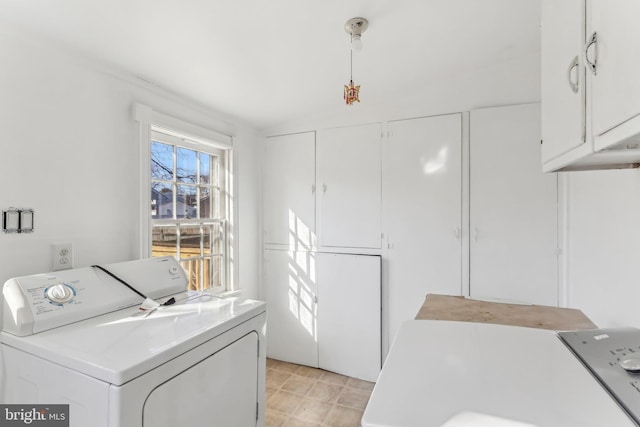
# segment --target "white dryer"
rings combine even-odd
[[[103,266],[112,276],[97,268],[90,267],[16,278],[6,282],[3,289],[3,330],[0,336],[2,356],[0,402],[8,404],[69,404],[70,427],[120,427],[261,426],[264,422],[266,344],[265,339],[266,304],[258,301],[219,297],[206,293],[186,292],[187,280],[183,270],[173,258],[166,257],[120,263]],[[176,303],[143,312],[138,308],[143,298],[119,281],[125,282],[144,295],[162,302],[173,296]]]

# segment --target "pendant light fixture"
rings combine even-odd
[[[347,21],[345,25],[345,30],[350,36],[350,80],[349,84],[344,86],[344,99],[347,105],[351,105],[356,102],[360,102],[359,97],[360,86],[354,85],[353,78],[353,50],[360,51],[362,48],[361,34],[365,32],[368,27],[368,22],[366,19],[357,17],[358,18],[353,18]]]

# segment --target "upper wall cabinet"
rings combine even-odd
[[[315,244],[315,131],[297,134],[266,138],[263,180],[263,217],[264,243],[286,247],[292,250],[311,250]]]
[[[635,23],[640,13],[640,3],[636,0],[567,0],[560,2],[553,0],[542,0],[542,136],[543,142],[542,153],[543,171],[547,171],[637,167],[640,162],[640,75],[640,58],[635,52],[640,52],[640,27]]]
[[[379,124],[364,125],[318,131],[316,163],[317,167],[318,207],[318,243],[321,248],[330,248],[341,247],[379,249],[381,244],[380,229],[381,159],[380,155],[381,129]]]

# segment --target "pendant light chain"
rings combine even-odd
[[[353,50],[354,49],[350,48],[350,79],[352,82],[353,78]]]

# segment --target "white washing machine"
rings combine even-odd
[[[90,267],[16,278],[6,282],[3,289],[3,326],[1,336],[1,402],[8,404],[69,404],[71,427],[96,427],[255,426],[264,424],[266,343],[265,338],[266,304],[258,301],[218,297],[205,293],[186,292],[187,280],[183,270],[172,257],[165,257],[101,266],[116,278],[95,267]],[[143,299],[137,292],[161,302],[173,297],[176,303],[143,312],[138,308]],[[135,291],[127,288],[122,282],[129,284]]]
[[[362,427],[602,427],[606,426],[633,427],[640,418],[640,329],[594,330],[558,333],[554,331],[503,325],[434,320],[412,320],[403,324],[395,339],[362,418]]]

